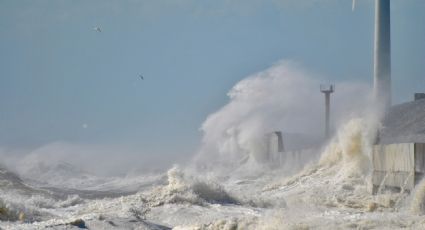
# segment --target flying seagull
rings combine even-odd
[[[94,27],[93,30],[95,30],[97,32],[102,32],[101,28],[99,27]]]
[[[140,79],[143,80],[144,80],[144,79],[143,75],[139,74]]]

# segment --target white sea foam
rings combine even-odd
[[[367,97],[359,98],[358,94],[367,95],[367,89],[361,84],[340,83],[333,102],[333,110],[336,130],[332,139],[312,151],[320,158],[305,165],[300,163],[301,171],[296,172],[280,167],[272,167],[263,156],[265,152],[263,134],[275,130],[294,132],[314,132],[322,129],[321,124],[322,117],[311,111],[321,111],[322,98],[318,96],[317,81],[312,79],[309,74],[290,62],[280,62],[267,70],[251,76],[237,84],[229,93],[230,102],[218,111],[207,118],[202,127],[204,137],[200,152],[189,167],[175,166],[163,174],[122,177],[93,177],[71,167],[34,167],[29,160],[21,172],[28,172],[40,180],[49,181],[49,175],[53,177],[58,169],[61,173],[46,184],[58,186],[59,190],[50,189],[44,190],[37,187],[37,183],[28,185],[26,180],[22,181],[15,175],[2,170],[0,201],[0,219],[9,221],[0,221],[0,228],[11,229],[32,229],[36,228],[67,229],[74,220],[83,219],[90,229],[306,229],[425,229],[424,211],[425,183],[421,183],[411,195],[385,192],[371,196],[370,173],[370,152],[377,124],[376,117],[366,116],[367,112],[359,109]],[[103,196],[104,191],[121,191],[118,196]],[[82,192],[83,188],[90,190],[92,197]],[[68,177],[68,184],[58,183]],[[353,102],[354,94],[359,100]],[[85,183],[84,176],[91,179]],[[284,162],[289,165],[294,162]]]

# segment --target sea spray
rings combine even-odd
[[[371,142],[369,139],[370,135],[367,134],[368,130],[364,119],[358,118],[353,118],[343,125],[337,133],[324,148],[321,154],[319,161],[315,164],[307,165],[302,171],[291,178],[286,178],[286,183],[292,184],[294,181],[307,176],[319,173],[323,173],[326,169],[331,169],[338,173],[334,174],[335,179],[339,178],[342,180],[352,177],[366,177],[370,169],[370,161],[369,154]]]
[[[263,134],[273,130],[292,131],[299,127],[299,132],[321,131],[321,126],[315,126],[310,123],[303,124],[304,118],[309,118],[315,105],[310,108],[303,109],[317,102],[321,107],[323,101],[319,100],[316,83],[308,74],[294,75],[293,72],[304,72],[287,63],[280,63],[268,70],[249,77],[230,94],[231,101],[217,112],[211,115],[203,125],[204,141],[197,159],[201,159],[199,168],[208,170],[195,170],[176,166],[170,169],[159,183],[132,195],[126,195],[119,198],[108,198],[92,200],[75,198],[70,200],[70,204],[60,205],[50,208],[47,201],[39,201],[37,196],[32,203],[25,203],[24,206],[38,205],[43,209],[50,209],[59,213],[57,217],[41,222],[39,226],[62,221],[70,217],[84,219],[88,226],[94,223],[104,228],[133,229],[149,221],[177,229],[348,229],[369,229],[376,228],[389,229],[400,228],[423,229],[425,222],[422,218],[393,207],[395,195],[381,194],[374,196],[368,191],[370,166],[370,154],[376,127],[366,115],[360,118],[354,114],[342,118],[338,112],[341,104],[351,107],[351,100],[340,100],[345,97],[351,99],[354,94],[346,94],[339,90],[335,102],[335,119],[340,120],[336,134],[324,148],[317,148],[317,154],[322,154],[320,160],[304,167],[303,171],[291,177],[283,170],[269,167],[267,163],[262,161],[263,145],[261,141]],[[316,97],[309,102],[301,97]],[[4,223],[0,223],[2,228],[10,229]],[[21,229],[22,225],[16,224],[15,229]],[[416,192],[419,201],[422,193]],[[304,80],[311,83],[302,84]],[[290,124],[285,121],[295,121]],[[77,205],[73,206],[75,200]]]
[[[369,138],[367,123],[365,119],[357,118],[353,118],[340,128],[336,135],[328,144],[324,149],[321,157],[317,164],[310,165],[299,173],[280,182],[273,183],[265,187],[264,192],[268,193],[280,191],[290,194],[286,199],[289,208],[300,207],[307,205],[310,208],[324,207],[328,208],[357,209],[367,210],[373,198],[368,191],[370,186],[369,181],[370,164],[369,153],[371,142]],[[302,191],[303,196],[298,195]]]
[[[179,166],[175,166],[167,171],[168,184],[164,186],[155,187],[154,189],[143,194],[147,204],[152,207],[159,206],[170,203],[185,203],[193,205],[205,205],[217,203],[218,204],[237,204],[238,202],[235,198],[228,194],[220,184],[210,180],[204,180],[188,174],[183,171]]]
[[[370,166],[369,152],[371,141],[367,139],[370,136],[366,134],[367,130],[364,120],[360,118],[354,118],[346,123],[338,132],[336,136],[325,149],[319,162],[319,165],[330,166],[338,163],[342,164],[341,170],[342,176],[347,177],[357,174],[360,176],[364,176],[368,173]]]
[[[260,164],[268,163],[264,159],[266,151],[264,137],[268,133],[279,130],[285,133],[301,133],[315,137],[322,135],[323,108],[322,107],[323,102],[318,89],[320,77],[314,75],[305,70],[299,65],[291,61],[285,60],[276,63],[268,69],[250,76],[235,85],[228,94],[231,101],[216,112],[208,116],[201,128],[203,132],[202,145],[198,154],[195,159],[195,165],[200,170],[213,171],[219,174],[229,175],[251,159]],[[334,124],[339,124],[349,116],[361,113],[369,97],[369,89],[366,85],[357,83],[340,83],[338,87],[338,96],[333,99],[332,108]],[[270,170],[266,166],[264,170]]]

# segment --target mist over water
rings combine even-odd
[[[31,229],[35,226],[62,229],[72,227],[71,222],[77,219],[83,219],[89,229],[229,229],[379,229],[409,228],[418,229],[425,227],[424,186],[423,182],[411,194],[382,192],[371,196],[370,174],[371,170],[371,149],[379,122],[376,115],[370,107],[370,87],[363,83],[355,82],[336,82],[336,91],[331,98],[331,115],[333,135],[328,141],[323,138],[324,98],[319,90],[320,76],[310,73],[297,63],[283,60],[262,71],[249,76],[236,84],[228,93],[229,102],[217,111],[207,117],[201,127],[203,136],[199,151],[189,163],[174,166],[166,172],[146,174],[137,172],[123,177],[94,175],[89,166],[98,167],[96,158],[84,158],[83,150],[61,144],[38,149],[22,159],[11,159],[3,161],[6,167],[13,168],[24,180],[5,170],[0,172],[0,221],[0,226],[9,229]],[[309,155],[302,161],[287,162],[277,167],[265,158],[266,151],[265,134],[277,131],[299,137],[310,137],[320,141],[310,148]],[[103,164],[106,171],[111,166],[108,162]],[[295,164],[300,164],[295,167],[285,168]]]
[[[20,174],[31,176],[35,170],[46,170],[65,164],[70,164],[75,170],[82,171],[102,176],[112,176],[125,175],[131,173],[145,173],[162,171],[168,168],[177,157],[170,154],[163,154],[163,155],[152,153],[151,155],[147,154],[145,150],[132,146],[101,144],[85,144],[60,141],[39,146],[39,147],[23,149],[4,149],[0,150],[0,156],[2,159],[2,164],[9,169]]]

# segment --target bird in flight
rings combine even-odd
[[[144,80],[144,79],[143,75],[139,74],[139,78],[142,80]]]
[[[102,32],[101,28],[96,26],[96,27],[93,28],[94,31],[98,32]]]

